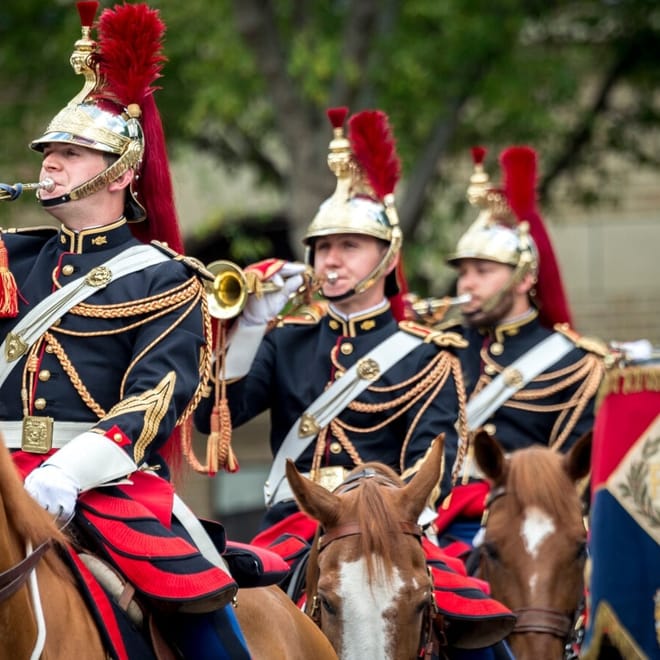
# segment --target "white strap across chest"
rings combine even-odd
[[[9,374],[32,344],[59,318],[77,304],[84,300],[93,293],[105,287],[111,282],[131,273],[139,271],[149,266],[166,261],[172,258],[150,245],[138,245],[127,249],[101,265],[94,268],[85,276],[73,281],[49,295],[27,313],[7,336],[0,347],[0,387]]]
[[[503,370],[500,374],[468,401],[466,409],[468,431],[476,431],[497,410],[518,391],[540,374],[557,362],[574,348],[575,344],[562,334],[555,332],[528,351]],[[477,477],[481,476],[474,465],[463,466],[462,473]],[[461,456],[460,447],[456,459]]]
[[[409,333],[400,330],[386,339],[360,359],[314,401],[293,425],[278,450],[263,490],[267,507],[280,500],[278,491],[285,477],[285,467],[287,458],[297,460],[320,432],[327,425],[374,381],[381,377],[388,369],[425,341]]]

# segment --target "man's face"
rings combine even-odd
[[[326,278],[323,288],[323,294],[332,298],[348,292],[375,269],[382,259],[386,248],[383,242],[375,238],[358,234],[336,234],[315,239],[314,248],[314,269],[319,276]],[[377,293],[378,300],[372,303],[378,305],[384,294],[384,276],[381,282],[364,292],[363,297],[373,288]],[[365,301],[364,308],[369,305]]]
[[[464,258],[459,261],[457,269],[457,291],[459,295],[469,293],[472,297],[470,301],[462,306],[463,315],[467,323],[474,326],[487,326],[494,325],[511,315],[514,305],[514,292],[509,288],[502,294],[503,290],[509,286],[513,270],[511,266],[481,259]],[[499,298],[493,308],[488,308],[495,297]]]
[[[77,145],[64,143],[48,143],[43,150],[43,157],[40,175],[41,180],[48,177],[56,183],[53,190],[49,192],[44,190],[40,191],[40,198],[45,200],[63,195],[106,169],[107,164],[101,152]]]

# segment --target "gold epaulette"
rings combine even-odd
[[[588,352],[593,353],[607,360],[611,357],[612,352],[605,342],[595,337],[586,337],[581,335],[566,323],[560,323],[554,325],[554,330],[566,337],[578,347]]]
[[[302,306],[295,310],[295,312],[282,318],[278,323],[277,326],[290,325],[313,325],[319,323],[322,318],[327,314],[328,309],[328,305],[327,301],[313,301],[310,303]]]
[[[171,257],[171,258],[184,264],[191,270],[205,280],[212,281],[214,280],[214,276],[201,261],[195,258],[180,254],[165,243],[154,240],[150,244],[165,254]]]
[[[425,343],[433,343],[441,347],[466,348],[468,343],[462,336],[457,333],[440,330],[426,326],[410,320],[405,320],[398,323],[401,330],[423,339]]]

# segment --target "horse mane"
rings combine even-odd
[[[506,489],[508,494],[512,495],[520,509],[526,506],[536,506],[548,512],[559,520],[568,520],[574,511],[579,508],[579,498],[577,490],[561,464],[563,456],[544,447],[531,447],[510,454]]]
[[[21,538],[32,543],[35,547],[50,538],[63,545],[66,543],[66,537],[57,527],[51,517],[29,494],[25,489],[18,472],[9,452],[4,443],[0,438],[0,505],[4,506],[7,522]]]
[[[379,463],[365,463],[358,471],[373,470],[382,475],[386,481],[380,480],[376,477],[367,477],[360,480],[356,490],[355,509],[357,513],[357,522],[362,532],[359,536],[361,554],[366,559],[369,582],[373,584],[376,571],[376,555],[381,559],[384,578],[388,579],[393,574],[393,552],[397,546],[396,541],[396,535],[400,530],[400,513],[391,506],[391,500],[383,495],[383,489],[392,487],[385,482],[392,482],[398,487],[402,487],[404,483],[392,469]]]

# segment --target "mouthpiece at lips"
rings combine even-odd
[[[51,192],[53,191],[55,187],[55,183],[52,179],[48,178],[45,178],[45,179],[39,182],[39,188],[46,190],[47,192]]]
[[[329,284],[334,284],[338,279],[338,273],[331,271],[326,274],[326,278]]]

